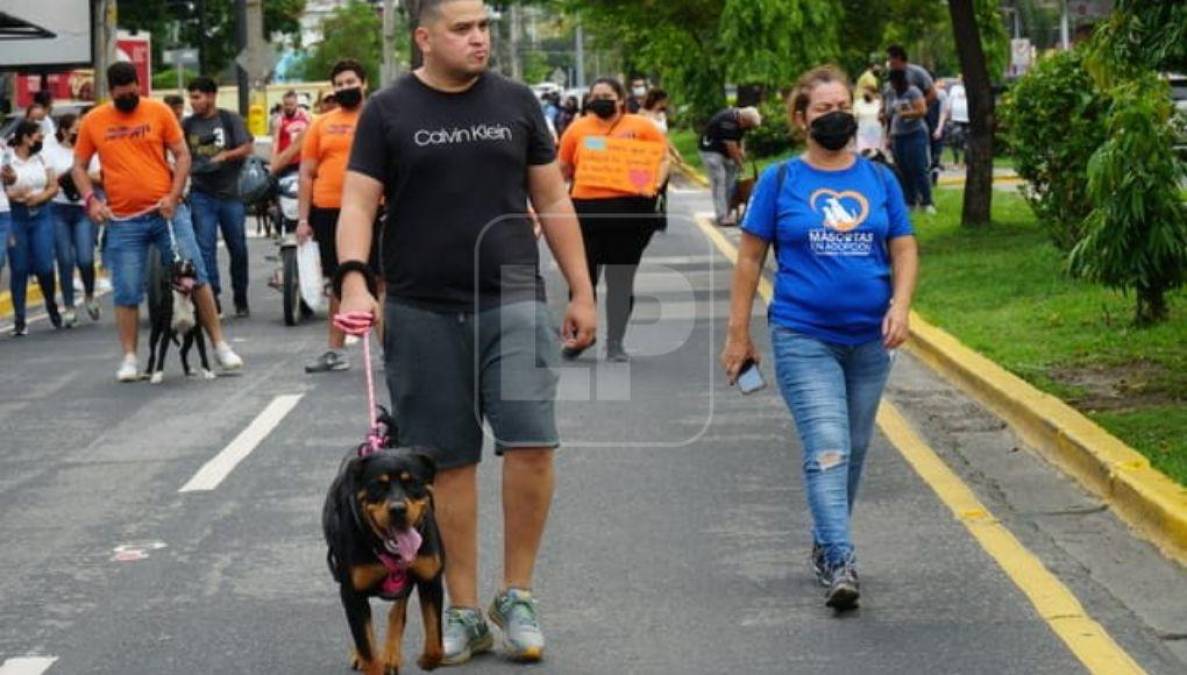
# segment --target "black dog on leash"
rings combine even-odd
[[[425,647],[417,665],[428,671],[440,665],[443,655],[442,633],[444,549],[435,520],[432,487],[436,466],[431,457],[415,448],[395,448],[394,424],[386,412],[380,416],[380,448],[374,451],[368,442],[348,453],[327,495],[323,511],[323,529],[328,548],[327,560],[331,573],[340,586],[340,594],[354,642],[350,666],[369,675],[398,675],[402,659],[402,643],[407,604],[414,585],[417,590],[425,628]],[[381,652],[372,628],[370,598],[377,597],[394,602],[389,611],[387,636]]]
[[[198,348],[203,377],[212,380],[215,376],[210,367],[204,338],[200,325],[200,316],[192,295],[197,281],[197,271],[192,260],[177,260],[167,268],[168,273],[162,275],[155,302],[149,299],[149,315],[151,327],[150,340],[150,357],[146,374],[154,385],[162,382],[165,357],[171,341],[179,346],[182,364],[186,377],[192,374],[188,359],[189,351],[196,342]]]

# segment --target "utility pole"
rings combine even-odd
[[[584,44],[584,33],[583,26],[579,23],[576,28],[575,35],[575,68],[576,82],[575,86],[579,89],[584,89],[586,82]]]
[[[110,64],[115,61],[115,42],[117,27],[117,5],[116,0],[97,0],[96,10],[93,15],[95,40],[93,46],[94,78],[94,89],[96,102],[101,102],[109,99],[109,91],[106,79],[106,71]]]
[[[381,78],[381,84],[385,86],[393,81],[397,74],[397,65],[395,60],[396,38],[396,0],[384,0],[383,11],[383,26],[382,31],[383,41],[383,56]]]
[[[522,21],[520,5],[512,4],[509,8],[509,25],[510,33],[508,42],[510,55],[510,78],[522,82],[523,76],[521,45]]]
[[[249,43],[248,18],[248,0],[236,0],[235,8],[236,46],[239,53],[243,53],[248,49]],[[249,111],[249,92],[250,88],[249,75],[246,69],[242,64],[236,63],[235,69],[237,77],[238,97],[238,109],[240,115],[246,118]]]
[[[1070,39],[1070,18],[1069,13],[1068,0],[1061,0],[1060,36],[1062,49],[1066,51],[1071,48]]]

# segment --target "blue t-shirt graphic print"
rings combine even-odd
[[[858,156],[850,168],[833,171],[815,169],[799,158],[789,160],[780,188],[778,164],[764,171],[754,192],[741,229],[774,245],[778,269],[774,297],[768,312],[769,321],[827,342],[846,345],[857,345],[881,339],[881,325],[892,295],[891,271],[888,243],[891,239],[914,234],[900,186],[888,168]]]

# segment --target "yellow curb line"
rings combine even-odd
[[[1065,644],[1077,659],[1094,675],[1126,675],[1146,672],[1112,638],[1106,629],[1089,616],[1073,593],[1000,523],[968,487],[911,428],[893,404],[883,399],[877,420],[880,430],[919,475],[1028,599],[1040,617]],[[737,250],[706,218],[697,216],[693,218],[697,226],[732,263],[736,262]],[[759,294],[767,305],[772,297],[771,285],[764,276],[760,278]]]
[[[44,300],[39,284],[30,283],[26,292],[26,306],[32,306],[40,303]],[[13,314],[14,310],[10,291],[5,291],[0,294],[0,318],[6,318]]]
[[[1173,559],[1187,566],[1187,490],[1151,466],[1148,459],[1056,397],[1044,393],[963,344],[949,334],[912,313],[911,340],[907,346],[908,350],[1005,420],[1027,443],[1109,505],[1126,522]]]

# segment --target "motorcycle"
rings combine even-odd
[[[314,310],[302,299],[298,253],[298,241],[295,233],[299,216],[298,201],[298,175],[294,172],[280,178],[277,182],[276,199],[279,206],[279,237],[277,241],[279,248],[279,267],[271,285],[280,289],[282,295],[284,322],[288,326],[295,326],[301,321],[314,316]]]

